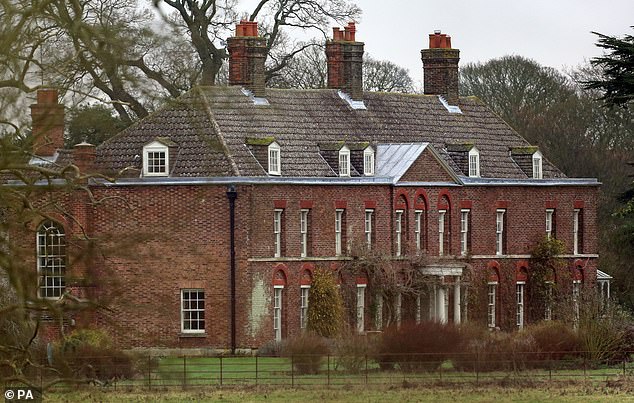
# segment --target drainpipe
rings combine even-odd
[[[234,184],[228,186],[226,194],[229,201],[229,211],[230,241],[230,300],[231,322],[231,353],[235,355],[236,347],[236,272],[235,249],[235,201],[237,198],[237,191]]]

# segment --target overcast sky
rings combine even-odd
[[[364,12],[357,28],[357,39],[365,43],[365,51],[378,59],[387,59],[409,69],[411,77],[420,83],[421,75],[420,49],[428,47],[428,34],[438,29],[452,37],[452,46],[461,50],[461,64],[488,60],[511,54],[521,55],[535,60],[540,64],[560,69],[574,67],[602,53],[595,45],[597,38],[591,31],[612,35],[634,34],[634,0],[434,0],[355,0]]]

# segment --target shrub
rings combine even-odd
[[[274,357],[278,357],[282,355],[282,350],[283,346],[282,342],[277,341],[273,340],[266,343],[259,347],[257,351],[257,356]]]
[[[317,335],[309,333],[306,333],[299,336],[286,340],[282,348],[282,355],[291,358],[295,371],[299,374],[314,374],[318,373],[325,355],[329,354],[328,346],[325,339]]]
[[[311,287],[309,293],[309,301],[307,313],[307,330],[323,337],[335,337],[340,331],[342,327],[343,313],[343,302],[335,279],[332,272],[320,269],[314,271]]]
[[[374,357],[377,352],[377,339],[366,335],[351,334],[346,336],[336,339],[334,343],[334,353],[336,357],[336,366],[340,365],[347,371],[353,373],[357,373],[366,368],[367,357]]]
[[[387,329],[383,334],[379,348],[377,360],[383,369],[397,364],[403,371],[423,370],[433,370],[458,350],[461,339],[460,331],[453,325],[434,322],[423,322],[419,324],[411,323],[405,323],[398,327],[394,326]]]
[[[528,326],[524,331],[532,336],[535,341],[536,347],[536,352],[539,353],[536,358],[538,360],[552,359],[557,360],[578,356],[579,352],[582,348],[581,341],[578,334],[568,325],[559,321],[544,321]]]

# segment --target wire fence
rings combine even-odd
[[[633,352],[625,352],[613,355],[600,361],[590,359],[591,355],[585,352],[568,352],[532,353],[517,352],[501,354],[454,354],[449,357],[445,354],[392,354],[365,356],[297,355],[286,357],[248,356],[172,356],[138,355],[128,360],[111,360],[107,357],[82,357],[81,363],[76,363],[66,367],[80,383],[91,383],[114,389],[145,389],[254,386],[289,387],[334,387],[361,385],[455,384],[462,383],[482,384],[513,381],[527,383],[585,380],[596,381],[620,381],[634,375],[634,363],[629,360]],[[54,371],[42,368],[39,373],[40,388],[60,374],[59,369]],[[60,382],[53,387],[57,390],[72,387],[77,383]]]

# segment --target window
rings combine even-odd
[[[300,249],[301,249],[300,253],[301,257],[308,257],[308,246],[309,238],[308,229],[309,225],[308,221],[309,217],[309,209],[302,209],[300,212]]]
[[[335,255],[342,255],[343,234],[343,230],[345,225],[344,222],[344,215],[345,209],[336,209],[335,214]]]
[[[522,329],[524,324],[524,304],[525,286],[525,282],[516,282],[516,312],[517,310],[516,316],[517,322],[516,320],[517,328]]]
[[[39,280],[38,294],[40,298],[57,298],[61,297],[65,290],[65,276],[66,262],[65,235],[63,227],[49,220],[42,223],[39,227],[37,233],[37,268]]]
[[[183,289],[181,292],[181,331],[184,333],[204,333],[205,329],[205,297],[203,289]]]
[[[425,217],[422,210],[415,210],[415,231],[416,249],[418,252],[424,249],[424,232],[425,224],[424,219]]]
[[[573,302],[573,313],[574,327],[577,328],[578,326],[580,315],[580,302],[581,284],[581,280],[573,280],[572,296]]]
[[[469,152],[468,157],[469,155],[469,171],[468,173],[469,177],[480,177],[479,151],[477,148],[473,147]]]
[[[357,313],[356,311],[357,323],[357,330],[359,333],[364,332],[365,312],[365,296],[366,284],[357,284],[357,303],[356,307]]]
[[[281,150],[279,145],[275,141],[268,146],[268,173],[271,175],[281,175]]]
[[[537,151],[533,154],[532,158],[533,174],[533,179],[541,179],[543,178],[542,167],[542,156],[541,152]]]
[[[282,257],[282,217],[283,209],[274,209],[274,247],[275,245],[274,257]]]
[[[487,318],[488,328],[496,328],[496,300],[497,282],[488,282],[488,297]]]
[[[464,208],[461,212],[461,238],[460,236],[461,254],[462,256],[466,256],[468,252],[469,244],[469,220],[470,210]]]
[[[348,147],[344,146],[339,150],[339,176],[350,176],[350,151]]]
[[[546,209],[546,238],[550,240],[553,235],[554,237],[554,218],[555,210],[553,209]]]
[[[375,296],[376,313],[375,314],[375,326],[376,330],[381,330],[383,327],[383,294],[379,293]]]
[[[168,147],[158,141],[154,141],[143,148],[143,153],[144,157],[143,162],[143,176],[167,176],[169,169],[169,156]]]
[[[372,246],[372,241],[373,222],[372,224],[374,210],[370,209],[366,209],[365,212],[365,237],[366,243],[368,250],[370,250]]]
[[[502,209],[498,209],[496,213],[496,255],[504,255],[504,217],[506,211]]]
[[[396,210],[395,225],[395,243],[396,241],[395,250],[395,256],[401,256],[402,252],[402,226],[403,214],[403,210]]]
[[[439,210],[438,224],[439,238],[439,256],[443,256],[444,254],[445,232],[445,220],[446,210]]]
[[[307,319],[307,313],[309,300],[309,296],[310,286],[306,285],[305,286],[301,286],[300,291],[300,329],[306,329]]]
[[[553,298],[553,294],[554,282],[552,281],[547,281],[545,282],[546,286],[546,293],[545,298],[546,296],[545,307],[545,312],[544,319],[547,320],[552,320],[552,312]]]
[[[369,176],[373,176],[374,174],[374,167],[375,153],[373,148],[371,147],[367,147],[364,151],[364,175]]]
[[[273,322],[275,341],[282,341],[282,310],[283,286],[274,286],[274,293]]]
[[[573,254],[579,254],[582,249],[581,246],[581,218],[582,214],[580,209],[574,209],[573,214]]]

